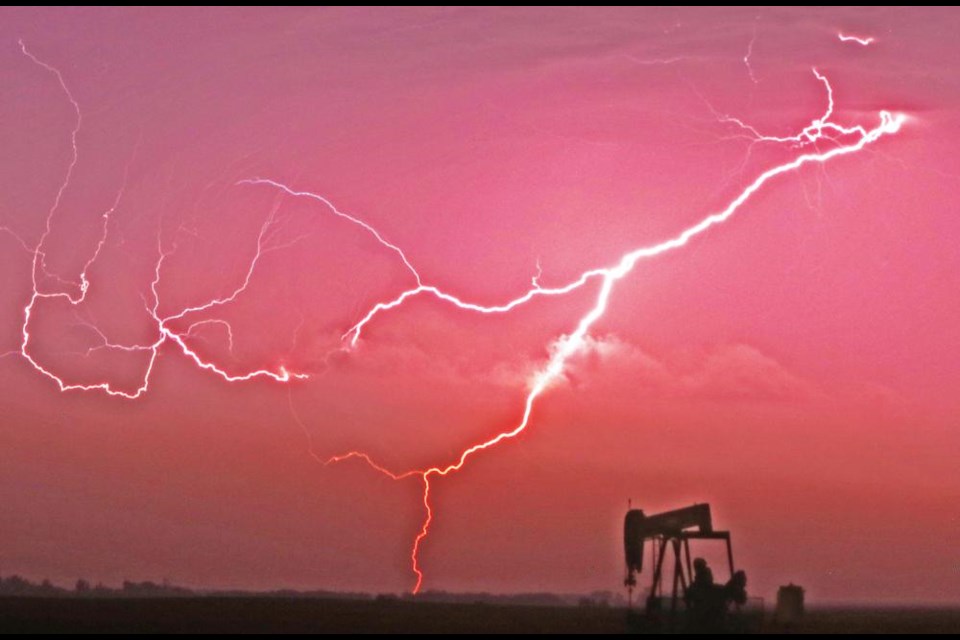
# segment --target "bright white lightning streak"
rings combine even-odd
[[[758,81],[755,75],[750,61],[753,53],[753,49],[757,36],[756,24],[753,30],[753,34],[748,46],[746,53],[743,58],[743,62],[747,69],[749,77],[754,84],[758,84]]]
[[[832,88],[826,78],[814,70],[815,75],[827,86],[829,101],[827,112],[796,136],[785,138],[758,137],[765,140],[808,143],[824,137],[824,130],[858,137],[857,141],[822,152],[805,153],[788,162],[772,168],[762,173],[722,210],[709,216],[670,239],[654,245],[637,249],[626,254],[613,266],[584,272],[579,278],[566,286],[552,289],[535,288],[510,302],[497,306],[483,306],[463,302],[452,296],[425,285],[406,291],[389,303],[378,303],[349,333],[355,343],[363,326],[378,312],[398,306],[409,297],[426,292],[454,304],[462,309],[487,313],[502,313],[531,299],[536,295],[558,295],[575,290],[593,278],[600,278],[599,294],[594,305],[580,320],[573,332],[560,340],[544,368],[536,373],[525,401],[522,417],[515,427],[465,449],[456,461],[446,465],[395,473],[377,463],[366,453],[355,451],[332,457],[327,462],[338,462],[354,458],[360,459],[376,470],[396,480],[414,476],[420,476],[424,483],[423,501],[426,514],[420,533],[415,538],[411,553],[412,568],[417,578],[413,593],[419,592],[424,576],[419,566],[418,555],[421,543],[428,534],[433,515],[429,500],[431,476],[444,476],[462,468],[470,456],[521,434],[529,425],[535,402],[562,373],[568,359],[581,348],[590,329],[604,314],[615,283],[631,272],[638,261],[685,246],[691,239],[728,220],[760,189],[773,178],[796,170],[806,164],[822,164],[840,156],[855,153],[884,136],[898,132],[906,119],[905,115],[881,111],[879,125],[870,130],[859,127],[844,127],[827,121],[833,110]]]
[[[153,298],[153,306],[147,305],[147,311],[155,323],[157,337],[154,342],[142,345],[124,345],[110,342],[102,332],[94,327],[102,342],[96,349],[108,349],[132,352],[146,352],[150,354],[139,386],[133,391],[117,389],[109,382],[97,382],[88,384],[67,382],[50,369],[42,365],[30,352],[30,323],[38,301],[57,299],[76,307],[84,302],[90,286],[87,273],[99,256],[107,240],[111,215],[116,211],[123,193],[122,188],[111,207],[102,214],[102,233],[91,255],[82,268],[78,283],[70,283],[46,271],[44,245],[52,230],[53,219],[68,188],[79,157],[77,139],[82,123],[80,106],[57,68],[41,60],[28,50],[24,42],[20,39],[19,44],[23,54],[33,62],[56,77],[75,114],[75,123],[71,133],[71,158],[63,181],[58,188],[54,201],[46,216],[44,229],[36,245],[31,249],[18,235],[4,227],[32,256],[31,274],[32,292],[24,311],[19,354],[38,372],[54,381],[61,391],[102,391],[112,396],[136,399],[148,390],[151,376],[160,348],[167,342],[173,343],[200,368],[211,372],[230,382],[242,381],[264,377],[280,382],[308,378],[306,374],[290,372],[282,365],[276,370],[262,369],[240,374],[232,374],[212,362],[205,360],[187,344],[186,338],[197,323],[193,323],[182,333],[172,330],[170,324],[190,314],[208,310],[231,302],[247,289],[256,266],[264,253],[275,248],[264,247],[264,239],[274,222],[276,205],[262,226],[258,236],[255,254],[251,260],[244,280],[230,295],[213,299],[166,316],[159,316],[160,298],[157,289],[163,264],[169,254],[160,247],[153,280],[150,287]],[[69,285],[77,291],[48,291],[41,287],[38,276],[41,272],[48,278],[52,278],[62,285]],[[232,349],[232,329],[227,325]]]
[[[45,274],[43,245],[51,232],[53,219],[59,207],[64,194],[69,186],[70,180],[79,158],[77,139],[82,122],[82,114],[78,103],[65,82],[61,72],[54,67],[39,59],[28,50],[24,42],[20,39],[19,44],[23,54],[36,64],[56,76],[60,86],[70,103],[75,113],[75,124],[71,132],[71,157],[64,179],[57,192],[53,203],[46,216],[44,230],[35,246],[31,251],[33,257],[31,267],[32,293],[28,303],[24,309],[24,319],[21,331],[22,341],[19,353],[39,372],[57,383],[61,391],[72,390],[89,390],[100,389],[112,395],[134,397],[141,395],[139,391],[134,395],[112,389],[109,383],[96,383],[87,385],[66,383],[54,373],[41,365],[29,352],[29,323],[37,301],[43,299],[64,299],[72,305],[77,305],[83,302],[89,287],[86,271],[92,264],[103,245],[109,221],[109,214],[113,209],[103,215],[104,235],[98,243],[94,256],[86,263],[80,277],[79,294],[73,295],[67,291],[43,292],[38,282],[37,271],[42,270]],[[149,366],[152,368],[153,357]]]
[[[862,137],[867,136],[867,132],[862,126],[844,127],[829,121],[833,113],[835,107],[832,87],[827,78],[815,68],[812,71],[815,77],[824,85],[827,97],[827,105],[824,113],[821,117],[814,120],[797,134],[792,136],[774,136],[762,134],[754,127],[737,118],[718,114],[720,121],[737,125],[740,128],[749,133],[753,141],[758,142],[791,143],[801,146],[817,142],[824,139],[836,141],[824,132],[828,132],[838,135],[858,135]]]
[[[382,245],[396,253],[409,271],[414,277],[419,286],[422,282],[419,274],[410,262],[401,248],[385,240],[375,228],[360,219],[339,210],[333,203],[323,196],[311,192],[294,190],[283,184],[266,178],[253,178],[238,181],[237,184],[258,185],[268,185],[281,191],[291,196],[311,199],[320,202],[335,215],[363,228],[369,233]]]
[[[842,42],[853,42],[859,44],[863,46],[867,46],[875,42],[875,38],[871,37],[860,37],[852,35],[846,35],[841,32],[837,32],[838,39]]]
[[[604,277],[609,270],[600,268],[585,271],[575,280],[565,285],[556,287],[543,287],[538,285],[514,299],[500,305],[483,305],[465,301],[434,286],[425,284],[418,277],[418,286],[404,291],[392,300],[377,303],[352,327],[342,336],[350,339],[351,346],[356,346],[363,329],[379,313],[396,308],[410,298],[423,294],[429,294],[463,309],[483,313],[504,313],[529,301],[538,296],[554,296],[567,294],[581,287],[594,278]],[[828,100],[827,107],[823,115],[813,121],[798,134],[791,136],[770,136],[761,134],[754,128],[738,119],[725,116],[720,120],[735,124],[747,131],[758,141],[784,143],[791,142],[802,146],[824,139],[831,139],[825,132],[841,135],[858,135],[865,146],[887,131],[882,131],[873,138],[878,129],[869,132],[861,126],[845,127],[829,121],[834,109],[834,103],[832,87],[826,77],[813,68],[814,76],[825,86]],[[638,250],[636,258],[647,257],[685,244],[689,238],[726,219],[758,188],[770,178],[795,167],[775,168],[770,175],[762,174],[755,184],[748,187],[734,203],[732,209],[708,218],[681,234],[682,242],[673,245],[676,239],[648,248]],[[895,117],[884,111],[880,117],[891,121],[896,120],[898,129],[905,116],[899,115]],[[800,156],[800,164],[814,161],[825,153]],[[326,201],[315,194],[293,191],[287,187],[283,187],[288,193],[304,195]],[[862,147],[839,147],[839,150],[850,148],[846,153],[858,150]],[[835,157],[829,154],[825,159]]]
[[[536,263],[536,274],[531,279],[531,285],[535,290],[540,288],[539,280],[543,274],[542,265],[538,256]]]
[[[156,318],[159,323],[163,326],[170,322],[181,319],[187,315],[205,311],[231,303],[248,288],[257,265],[265,252],[265,239],[275,220],[276,213],[279,207],[279,202],[277,202],[261,226],[256,243],[256,251],[248,265],[246,273],[241,283],[227,296],[212,299],[199,305],[187,307],[180,311],[160,319]],[[159,284],[159,264],[152,289],[155,301],[159,301],[155,287]],[[156,317],[158,304],[152,310]]]
[[[184,332],[185,337],[193,334],[193,330],[196,328],[207,325],[213,325],[222,326],[226,332],[228,344],[228,350],[233,356],[234,346],[234,339],[232,327],[227,321],[220,319],[206,319],[192,323]]]
[[[519,435],[528,427],[536,401],[562,373],[568,360],[581,349],[591,328],[604,314],[616,283],[630,273],[638,261],[685,246],[691,239],[728,220],[760,189],[773,178],[796,170],[806,164],[823,164],[839,156],[855,153],[884,136],[898,132],[906,120],[906,116],[883,111],[879,112],[880,124],[868,130],[861,126],[845,127],[829,121],[834,109],[832,88],[826,77],[814,70],[815,75],[826,87],[829,102],[825,113],[796,135],[784,137],[762,135],[754,128],[736,119],[725,118],[750,133],[755,141],[793,143],[801,147],[827,139],[838,146],[829,150],[804,153],[790,161],[763,172],[723,209],[710,215],[668,240],[626,253],[612,266],[588,270],[566,285],[555,287],[541,287],[539,266],[530,291],[499,305],[484,305],[466,301],[435,286],[425,284],[400,247],[389,242],[371,225],[339,210],[327,199],[315,193],[295,190],[279,182],[263,178],[244,180],[240,184],[267,185],[291,196],[313,199],[325,205],[333,214],[365,229],[383,246],[396,253],[414,278],[417,285],[391,300],[375,304],[344,336],[352,347],[356,345],[365,326],[381,312],[396,308],[412,297],[425,293],[465,310],[486,314],[505,313],[539,296],[560,296],[579,289],[592,280],[600,280],[597,299],[571,333],[559,340],[545,366],[533,376],[521,417],[515,427],[466,448],[455,461],[445,465],[396,473],[379,464],[365,452],[353,451],[327,459],[327,464],[357,458],[396,481],[415,476],[422,480],[425,518],[411,549],[412,568],[417,577],[414,593],[419,591],[423,578],[419,563],[419,548],[428,534],[433,515],[430,503],[431,476],[444,476],[461,469],[472,455]],[[242,283],[231,294],[164,316],[159,315],[160,297],[157,291],[164,262],[173,252],[164,251],[158,239],[158,258],[150,288],[153,300],[146,309],[156,324],[158,335],[156,341],[147,345],[120,345],[111,343],[95,328],[102,340],[101,348],[150,352],[150,358],[140,387],[132,393],[114,389],[109,383],[68,384],[38,363],[28,352],[30,316],[38,299],[45,298],[64,298],[75,306],[84,300],[88,287],[86,272],[97,258],[104,243],[110,215],[104,214],[104,235],[81,273],[78,297],[65,292],[41,292],[37,279],[38,265],[42,265],[43,245],[50,232],[52,219],[67,188],[78,157],[76,139],[81,121],[79,106],[67,88],[59,71],[33,56],[21,42],[22,52],[37,64],[55,74],[78,116],[71,136],[73,154],[65,179],[47,216],[45,230],[33,251],[33,293],[24,313],[20,354],[38,371],[56,381],[61,389],[101,390],[111,395],[135,398],[145,392],[161,345],[168,341],[176,344],[198,367],[215,373],[227,381],[241,381],[263,376],[282,382],[307,375],[288,372],[282,365],[278,371],[258,370],[243,374],[231,374],[211,362],[203,360],[184,340],[195,327],[208,322],[225,324],[232,344],[232,329],[222,320],[195,321],[181,334],[167,325],[192,313],[204,311],[229,303],[247,289],[257,264],[265,251],[264,240],[274,221],[276,207],[261,227],[255,252]],[[856,140],[844,144],[835,136],[855,136]]]

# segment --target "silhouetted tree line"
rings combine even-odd
[[[239,590],[205,590],[200,592],[170,584],[165,581],[159,584],[151,581],[136,582],[124,581],[119,588],[110,587],[100,583],[93,585],[85,579],[78,579],[73,589],[56,586],[46,579],[38,584],[17,575],[11,575],[4,578],[0,576],[0,596],[65,597],[98,597],[111,598],[122,597],[126,598],[137,597],[147,598],[168,597],[249,597],[304,598],[350,600],[370,600],[374,598],[370,594],[326,591],[322,590],[306,591],[298,591],[286,589],[270,591],[254,592]]]
[[[124,581],[119,588],[110,587],[100,583],[93,585],[85,579],[77,580],[73,589],[56,586],[46,579],[39,583],[32,582],[18,575],[11,575],[6,577],[0,577],[0,596],[96,598],[229,597],[309,598],[339,600],[375,600],[379,602],[402,601],[442,602],[449,603],[541,606],[556,607],[568,606],[611,607],[625,606],[626,602],[621,594],[608,591],[599,591],[586,595],[541,593],[511,594],[471,593],[458,593],[432,590],[413,595],[380,594],[376,596],[359,592],[338,592],[319,590],[308,591],[282,590],[252,592],[239,590],[197,591],[163,582],[159,584],[151,581],[138,582]]]
[[[170,585],[166,583],[158,584],[150,581],[140,582],[123,581],[121,588],[112,588],[99,583],[93,586],[86,579],[79,579],[72,590],[54,585],[47,579],[38,584],[16,575],[0,578],[0,596],[72,597],[181,597],[198,595],[189,589]]]

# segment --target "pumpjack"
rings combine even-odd
[[[735,571],[730,532],[713,529],[709,504],[695,504],[691,506],[648,516],[640,509],[628,509],[624,524],[624,539],[627,575],[624,582],[629,591],[631,606],[633,589],[637,584],[636,576],[643,568],[646,541],[651,541],[651,557],[653,564],[652,580],[646,602],[646,619],[658,622],[665,621],[664,592],[665,575],[672,563],[672,588],[669,593],[669,615],[666,620],[672,628],[682,607],[690,628],[710,629],[721,625],[731,602],[738,607],[746,602],[746,574],[742,571]],[[716,540],[725,544],[730,580],[725,584],[714,584],[712,573],[702,558],[691,559],[690,540]]]

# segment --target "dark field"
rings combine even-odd
[[[622,633],[626,630],[624,609],[511,606],[483,604],[454,604],[395,601],[386,602],[275,598],[204,598],[129,599],[0,598],[0,633],[38,632],[107,633],[155,632],[228,633],[257,632],[343,633],[356,632],[441,633],[477,632],[490,633]],[[904,609],[822,609],[809,611],[803,622],[789,629],[780,629],[767,622],[764,630],[817,633],[943,633],[960,631],[960,609]]]

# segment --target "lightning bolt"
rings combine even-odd
[[[669,239],[650,246],[638,248],[623,255],[619,261],[608,267],[585,271],[575,280],[561,287],[542,288],[535,277],[533,287],[521,296],[498,306],[485,306],[463,301],[434,287],[422,284],[403,292],[391,301],[376,304],[361,320],[345,334],[355,345],[362,330],[377,314],[397,307],[412,297],[424,293],[430,294],[463,310],[484,313],[504,313],[540,295],[562,295],[580,288],[593,280],[599,280],[598,294],[595,303],[580,320],[573,331],[559,340],[545,366],[534,374],[531,387],[525,400],[522,416],[515,427],[466,448],[454,462],[443,465],[397,473],[376,462],[366,453],[354,451],[331,457],[327,464],[358,458],[375,470],[395,480],[418,476],[424,484],[423,500],[425,515],[421,530],[414,540],[411,552],[412,569],[417,578],[412,593],[417,593],[422,585],[423,573],[419,564],[419,551],[433,520],[433,513],[429,502],[431,477],[447,475],[461,469],[473,455],[519,435],[529,426],[535,402],[562,373],[569,358],[580,350],[592,326],[604,315],[615,284],[629,274],[640,260],[653,257],[683,247],[695,237],[728,220],[759,190],[774,178],[794,171],[807,164],[823,164],[838,157],[855,153],[884,136],[897,133],[906,121],[906,115],[879,111],[879,124],[869,130],[859,126],[845,127],[829,120],[834,111],[833,90],[827,78],[814,69],[814,76],[825,85],[828,97],[827,111],[796,135],[783,137],[763,135],[753,128],[737,120],[731,120],[751,133],[756,141],[787,143],[809,146],[826,139],[838,145],[829,150],[802,153],[790,161],[768,169],[758,176],[721,210],[711,214]],[[844,137],[853,138],[846,143],[839,141]]]
[[[793,136],[768,135],[734,117],[721,117],[723,123],[735,125],[751,142],[784,144],[800,150],[793,159],[763,171],[724,207],[663,241],[631,250],[607,266],[586,270],[565,285],[542,286],[540,264],[527,291],[502,303],[489,305],[466,300],[425,281],[400,247],[387,240],[378,230],[360,218],[340,210],[328,199],[318,194],[293,188],[279,181],[257,177],[239,181],[237,185],[274,189],[280,196],[313,200],[335,217],[357,227],[374,238],[386,250],[394,253],[411,276],[414,285],[388,300],[377,302],[341,336],[346,348],[355,349],[365,328],[380,316],[413,298],[425,294],[463,311],[484,314],[504,314],[539,297],[563,296],[595,282],[597,291],[594,301],[570,333],[557,339],[545,364],[532,375],[520,418],[513,427],[467,447],[452,461],[431,467],[397,472],[388,468],[363,451],[352,451],[326,458],[326,465],[355,460],[396,481],[417,478],[423,485],[424,520],[412,544],[410,559],[416,581],[412,592],[419,592],[424,578],[419,555],[434,518],[430,500],[432,482],[462,469],[472,456],[521,435],[530,424],[537,401],[563,373],[569,359],[582,349],[593,326],[605,313],[616,285],[632,272],[638,262],[687,246],[690,241],[732,218],[757,192],[777,177],[792,173],[806,165],[823,165],[836,158],[856,153],[886,136],[898,133],[908,118],[903,114],[880,110],[875,127],[844,126],[833,121],[834,104],[832,85],[816,68],[812,72],[827,92],[826,112]],[[90,286],[87,274],[106,243],[112,215],[120,205],[122,188],[111,208],[101,215],[102,235],[82,269],[77,282],[69,282],[46,272],[44,245],[79,158],[77,137],[82,121],[81,110],[58,69],[32,55],[21,40],[21,52],[33,62],[55,76],[77,115],[71,134],[72,152],[66,175],[46,216],[44,231],[33,248],[7,229],[32,255],[32,294],[24,309],[20,355],[38,372],[55,381],[61,390],[99,391],[133,400],[145,393],[161,347],[170,343],[199,368],[215,374],[230,383],[261,377],[284,383],[309,377],[306,373],[289,372],[285,367],[234,372],[200,356],[188,343],[195,330],[206,325],[222,326],[232,349],[234,333],[230,324],[218,318],[189,321],[190,316],[229,305],[246,291],[264,254],[288,245],[270,244],[280,203],[279,199],[262,224],[244,278],[227,294],[163,314],[159,290],[164,264],[176,252],[176,245],[165,247],[158,232],[157,257],[144,308],[154,324],[156,336],[152,343],[127,345],[111,342],[106,335],[92,324],[86,324],[100,338],[96,349],[113,349],[150,354],[140,384],[134,391],[119,389],[107,381],[88,384],[68,383],[30,354],[30,320],[41,300],[63,300],[74,307],[83,303]],[[290,406],[295,420],[310,438],[291,401]],[[56,280],[60,288],[47,289],[49,279]],[[830,143],[831,149],[820,150],[820,143]]]
[[[747,50],[742,60],[748,72],[749,77],[754,84],[758,84],[758,81],[756,77],[750,61],[753,54],[753,50],[757,37],[757,28],[755,22],[753,29],[753,33],[751,39],[748,44]]]
[[[844,42],[852,42],[866,47],[876,41],[874,37],[861,37],[853,35],[847,35],[839,31],[837,35],[839,41]]]
[[[77,282],[70,282],[46,270],[44,245],[52,230],[54,220],[79,159],[77,139],[83,120],[80,106],[66,83],[60,70],[39,58],[20,40],[19,45],[24,56],[55,77],[73,109],[76,118],[70,135],[71,157],[64,178],[46,215],[44,229],[35,245],[31,248],[17,235],[5,228],[32,256],[31,274],[32,292],[24,309],[19,353],[36,371],[55,382],[61,391],[102,391],[109,395],[130,399],[138,398],[148,391],[150,379],[161,348],[166,343],[173,344],[200,369],[214,373],[230,383],[264,377],[279,382],[308,378],[308,374],[289,371],[283,364],[275,369],[258,369],[236,373],[228,371],[214,362],[205,359],[188,344],[189,335],[202,324],[218,323],[226,328],[231,351],[233,344],[233,328],[224,320],[212,319],[193,322],[180,332],[175,328],[178,322],[190,315],[210,310],[230,303],[247,290],[259,261],[266,253],[290,245],[267,245],[267,239],[275,224],[279,200],[262,224],[244,279],[226,296],[211,298],[204,302],[164,315],[160,315],[161,298],[158,291],[163,265],[176,249],[164,249],[158,235],[158,257],[150,287],[152,303],[145,302],[145,309],[155,325],[156,338],[152,343],[127,345],[112,342],[97,328],[87,323],[102,341],[86,354],[98,348],[150,354],[140,383],[133,391],[118,388],[108,381],[89,383],[68,382],[38,360],[31,352],[30,324],[39,302],[46,300],[61,300],[76,308],[83,304],[90,289],[90,281],[87,274],[98,258],[107,241],[111,217],[119,207],[123,192],[121,188],[111,207],[101,214],[102,234],[82,268]],[[52,278],[61,288],[50,289],[44,286]]]

